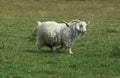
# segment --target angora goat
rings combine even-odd
[[[73,20],[73,21],[69,23],[69,24],[65,22],[63,23],[58,23],[53,21],[49,21],[43,22],[38,21],[38,25],[37,40],[37,51],[39,51],[41,47],[45,45],[46,46],[50,47],[53,52],[53,47],[57,46],[61,46],[57,49],[60,49],[64,47],[67,49],[70,54],[73,54],[72,50],[71,52],[71,48],[73,41],[74,41],[80,36],[82,36],[85,32],[86,34],[86,26],[87,26],[86,22],[78,20]]]

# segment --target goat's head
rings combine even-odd
[[[86,33],[87,32],[86,28],[87,24],[85,21],[82,21],[78,19],[73,20],[71,22],[75,24],[75,28],[79,31],[83,33]]]
[[[81,21],[80,19],[74,19],[76,20],[72,20],[72,21],[68,23],[65,21],[63,22],[65,23],[67,27],[69,27],[73,24],[75,24],[75,28],[79,31],[83,33],[87,33],[87,32],[86,28],[89,23],[90,25],[90,21],[89,20],[87,24],[85,21]]]
[[[81,22],[79,28],[80,26],[80,31],[84,33],[87,33],[86,26],[87,28],[87,23],[84,21]]]
[[[86,27],[87,26],[86,22],[82,21],[78,23],[75,23],[75,28],[79,31],[83,33],[86,33],[87,32]]]

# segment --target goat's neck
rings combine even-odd
[[[73,40],[77,39],[80,35],[81,33],[81,32],[72,27],[70,28],[71,38]]]

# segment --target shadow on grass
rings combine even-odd
[[[43,49],[39,52],[38,52],[35,50],[25,50],[25,52],[34,53],[48,53],[46,54],[51,53],[65,53],[62,51],[53,51],[53,52],[50,50],[45,50]]]

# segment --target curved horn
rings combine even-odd
[[[87,24],[89,25],[91,23],[90,19]]]
[[[63,24],[64,22],[68,28],[69,27],[69,23],[63,20]]]
[[[77,22],[81,23],[81,20],[80,19],[76,19],[71,21],[72,22]]]

